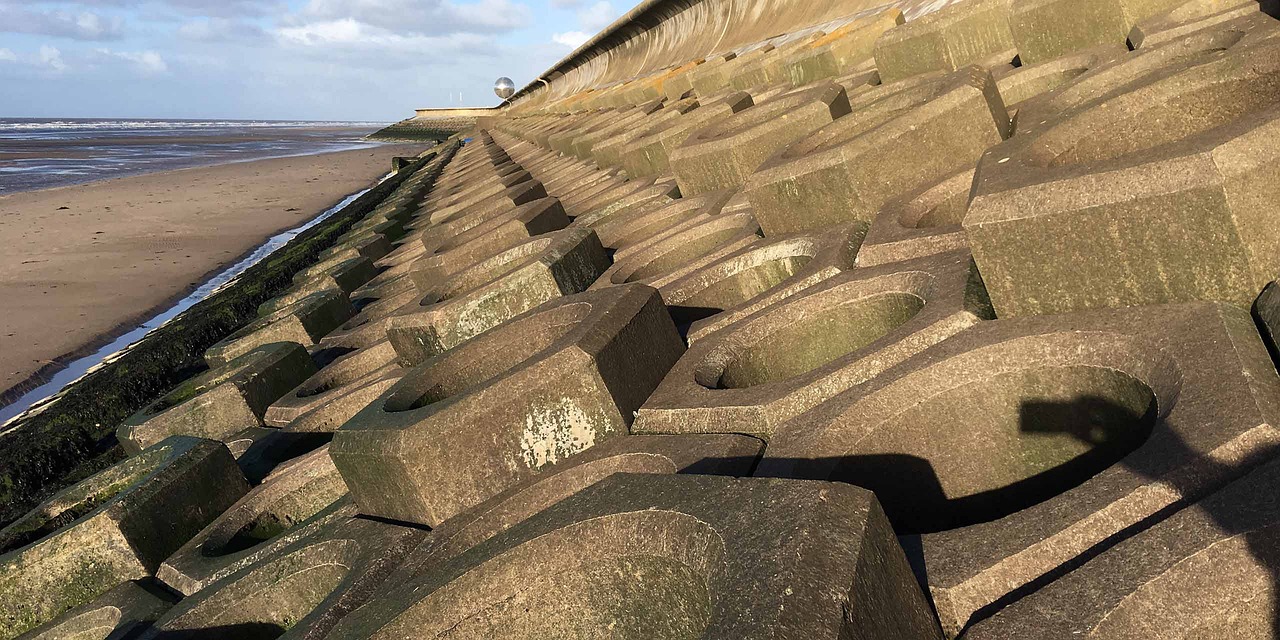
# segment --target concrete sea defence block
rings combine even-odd
[[[857,257],[858,267],[869,267],[969,248],[961,224],[968,209],[970,192],[975,170],[968,169],[946,178],[918,194],[891,202],[883,207],[871,223]]]
[[[889,526],[871,493],[851,486],[747,478],[621,473],[605,479],[396,590],[389,591],[334,627],[333,640],[405,637],[564,638],[661,638],[752,639],[795,637],[938,638],[940,634]]]
[[[689,325],[687,337],[690,344],[763,308],[852,268],[865,232],[858,225],[851,225],[821,234],[798,234],[754,243],[695,270],[665,285],[659,289],[678,326]]]
[[[166,612],[177,599],[148,579],[122,583],[86,604],[73,608],[54,620],[19,636],[19,640],[83,640],[87,638],[101,638],[105,640],[123,640],[137,635]]]
[[[900,535],[920,534],[929,586],[945,631],[954,636],[982,611],[1055,574],[1095,547],[1167,516],[1171,505],[1200,498],[1274,454],[1280,437],[1274,426],[1280,402],[1280,380],[1247,312],[1219,303],[1191,304],[1103,310],[1061,316],[1002,319],[979,324],[783,425],[776,431],[758,471],[762,475],[847,481],[874,490]]]
[[[188,380],[125,420],[116,433],[121,446],[132,455],[173,435],[185,435],[222,440],[250,427],[262,426],[269,406],[316,372],[315,365],[305,348],[295,343],[279,342],[261,346],[205,373]]]
[[[638,283],[660,288],[696,269],[723,256],[760,241],[759,227],[750,213],[744,212],[705,215],[680,223],[669,233],[661,233],[647,241],[625,246],[626,255],[615,254],[615,262],[591,288],[601,288],[630,283]]]
[[[1040,638],[1048,640],[1088,637],[1119,638],[1123,637],[1172,638],[1207,634],[1224,638],[1265,638],[1274,636],[1275,535],[1280,518],[1275,497],[1280,486],[1280,467],[1273,461],[1162,522],[1104,552],[1043,589],[971,628],[964,636],[973,640]]]
[[[1011,60],[1016,51],[1015,39],[1010,30],[1010,0],[964,0],[909,21],[884,32],[874,45],[874,56],[881,79],[886,84],[924,73],[940,71],[949,73],[1009,51]]]
[[[1148,58],[1139,52],[1083,75],[1075,84],[1023,109],[1018,135],[987,152],[979,164],[972,203],[963,225],[996,309],[1002,317],[1066,312],[1081,309],[1215,299],[1247,308],[1280,268],[1280,228],[1273,214],[1278,182],[1272,159],[1280,131],[1280,118],[1274,108],[1280,85],[1280,40],[1263,36],[1277,33],[1272,25],[1267,31],[1223,31],[1153,49]],[[1136,66],[1140,80],[1122,89],[1095,91],[1094,76],[1125,76]],[[1055,113],[1054,100],[1069,103]],[[1027,118],[1042,108],[1048,115]]]
[[[1150,47],[1185,37],[1195,32],[1262,11],[1275,15],[1280,6],[1273,0],[1260,1],[1256,0],[1192,0],[1177,6],[1166,12],[1136,23],[1128,34],[1128,41],[1135,48]]]
[[[353,310],[347,295],[331,290],[325,290],[313,294],[280,309],[269,315],[261,317],[237,331],[208,349],[204,355],[205,361],[212,367],[219,367],[260,346],[278,342],[294,342],[307,347],[316,344],[327,334],[351,318]]]
[[[1013,0],[1010,4],[1009,24],[1022,61],[1030,65],[1099,45],[1123,45],[1135,24],[1175,8],[1185,0]]]
[[[849,105],[844,88],[831,82],[777,96],[705,127],[692,134],[670,154],[670,164],[682,194],[689,196],[713,190],[737,187],[774,152],[849,113]]]
[[[868,87],[854,97],[855,111],[792,143],[761,165],[743,186],[766,236],[814,229],[853,222],[869,223],[887,202],[963,170],[971,169],[985,150],[1010,134],[1010,121],[991,74],[977,66],[937,78],[927,76],[879,87]]]
[[[511,320],[413,369],[384,395],[337,430],[330,451],[362,513],[434,526],[535,475],[547,466],[626,432],[633,414],[685,348],[655,290],[635,285],[561,298]]]
[[[1017,66],[1007,65],[991,68],[999,92],[1014,123],[1014,130],[1016,134],[1018,120],[1017,111],[1020,105],[1033,98],[1068,84],[1090,70],[1126,54],[1128,50],[1122,45],[1111,44],[1088,49],[1076,54],[1065,56],[1041,63]]]
[[[103,594],[122,583],[151,576],[162,560],[250,489],[229,451],[220,442],[177,436],[115,465],[63,491],[2,530],[0,538],[0,637],[13,638]]]
[[[621,167],[632,177],[654,176],[670,172],[670,154],[680,146],[696,131],[715,122],[754,105],[752,96],[745,92],[734,92],[720,98],[700,98],[698,108],[673,121],[656,123],[652,126],[643,128],[642,132],[621,150]]]
[[[427,574],[445,562],[496,536],[551,506],[616,473],[682,474],[744,476],[753,468],[763,450],[764,442],[747,436],[714,434],[677,436],[617,436],[548,467],[543,472],[444,522],[433,530],[433,536],[406,558],[403,567],[388,580],[388,584],[399,584]]]
[[[814,40],[790,55],[781,63],[787,82],[795,86],[802,86],[825,79],[843,76],[873,60],[873,48],[876,41],[884,32],[905,22],[901,10],[889,9],[870,16],[855,19],[823,36]]]
[[[475,224],[464,230],[456,228],[431,234],[438,226],[424,233],[420,241],[430,249],[409,268],[408,274],[420,291],[427,292],[443,284],[448,278],[472,265],[490,258],[534,237],[562,229],[569,225],[569,220],[558,199],[549,197],[533,201],[494,216],[479,220],[467,220],[468,225]]]
[[[871,380],[896,364],[982,321],[966,302],[970,281],[970,258],[962,251],[883,267],[846,271],[695,341],[638,412],[632,431],[641,434],[710,433],[743,433],[768,439],[781,424],[839,393]]]
[[[138,640],[170,638],[209,640],[228,638],[273,638],[319,640],[347,613],[365,603],[404,557],[429,534],[425,530],[351,517],[349,508],[309,525],[294,543],[280,546],[256,562],[210,584],[202,590],[178,603]]]
[[[467,340],[547,301],[584,290],[606,270],[609,260],[593,230],[567,229],[536,237],[459,272],[417,301],[406,305],[386,321],[387,335],[403,363],[416,364],[431,356],[444,352]]]
[[[394,246],[389,238],[381,233],[372,233],[367,236],[338,243],[320,253],[319,259],[324,260],[332,257],[343,256],[349,258],[363,257],[375,261],[390,253]]]
[[[422,230],[427,223],[433,225],[442,224],[466,214],[473,214],[482,209],[499,210],[547,197],[547,193],[542,183],[531,179],[510,187],[485,198],[470,202],[431,209],[429,216],[415,222],[413,228]]]
[[[344,353],[324,366],[318,371],[290,390],[284,393],[267,408],[263,415],[263,423],[270,426],[284,427],[301,415],[331,404],[337,400],[346,396],[351,389],[363,386],[373,375],[374,379],[397,369],[395,352],[388,340],[384,339],[367,347]],[[343,411],[338,407],[332,407],[329,411]]]
[[[166,559],[156,573],[156,578],[185,597],[195,594],[214,582],[260,559],[270,548],[269,541],[278,545],[282,539],[297,539],[301,523],[308,522],[346,495],[347,489],[329,456],[326,446],[283,464]]]
[[[584,220],[576,219],[571,226],[592,228],[597,234],[603,245],[616,251],[615,258],[627,248],[652,239],[675,228],[682,223],[719,214],[735,191],[726,189],[707,192],[698,195],[672,200],[665,198],[650,199],[642,206],[615,208],[607,211],[601,210]]]
[[[700,103],[696,97],[675,101],[658,112],[628,126],[610,136],[594,144],[591,149],[591,159],[600,167],[622,167],[621,157],[622,151],[626,146],[644,135],[647,131],[668,126],[699,107]]]

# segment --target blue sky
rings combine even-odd
[[[0,0],[0,117],[114,117],[287,119],[394,121],[410,115],[415,107],[485,106],[497,103],[491,89],[495,78],[506,74],[520,87],[627,10],[625,0]]]

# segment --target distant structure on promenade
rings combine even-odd
[[[515,92],[515,86],[513,81],[507,77],[500,77],[495,81],[494,92],[498,97],[504,100],[512,96]]]

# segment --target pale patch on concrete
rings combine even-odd
[[[521,450],[525,464],[530,468],[538,469],[561,460],[594,446],[597,436],[597,425],[609,425],[601,416],[591,416],[570,398],[562,398],[551,403],[538,402],[531,406],[525,421],[525,428],[521,437]]]

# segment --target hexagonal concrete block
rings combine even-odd
[[[330,452],[362,513],[435,526],[536,474],[545,467],[626,432],[633,414],[685,348],[656,292],[644,286],[627,286],[562,298],[516,318],[416,368],[336,432]]]
[[[421,529],[352,517],[352,509],[328,509],[323,517],[306,526],[291,543],[275,545],[262,559],[218,580],[177,604],[138,640],[177,638],[192,640],[219,640],[225,638],[283,638],[321,640],[344,615],[368,601],[403,558],[429,534]]]
[[[212,367],[219,367],[260,346],[277,342],[293,342],[306,346],[315,345],[326,335],[350,319],[353,309],[347,296],[338,291],[324,290],[310,295],[271,314],[257,319],[206,350],[203,358]]]
[[[100,638],[104,640],[126,640],[139,634],[170,609],[177,598],[148,579],[123,583],[88,603],[72,609],[50,622],[19,636],[17,640],[84,640],[88,638]]]
[[[715,122],[754,105],[751,95],[744,92],[735,92],[718,99],[699,99],[699,107],[671,121],[658,122],[649,127],[637,127],[641,130],[638,136],[621,149],[620,158],[622,168],[633,178],[659,175],[670,172],[670,154],[685,142],[694,132]]]
[[[777,96],[701,129],[689,136],[682,145],[671,152],[670,164],[682,194],[689,196],[713,190],[737,187],[773,153],[851,112],[844,88],[831,82],[822,84]]]
[[[1274,157],[1280,135],[1280,118],[1272,108],[1280,95],[1280,40],[1255,39],[1239,31],[1225,40],[1202,38],[1203,47],[1218,42],[1210,56],[1165,56],[1162,51],[1179,45],[1157,48],[1148,56],[1135,55],[1083,75],[1076,84],[1023,109],[1018,136],[986,153],[979,166],[965,231],[1000,317],[1195,300],[1218,300],[1248,308],[1260,290],[1280,272],[1280,228],[1271,205],[1280,195]],[[1105,78],[1134,65],[1143,79],[1124,88],[1093,92],[1095,74]],[[1081,101],[1045,118],[1026,119],[1037,108],[1053,109],[1055,99]]]
[[[339,623],[330,637],[334,640],[387,639],[398,637],[571,638],[698,638],[721,640],[762,640],[766,638],[940,638],[939,630],[891,528],[869,491],[838,484],[707,476],[619,473],[606,478],[507,531],[371,602]]]
[[[592,287],[596,289],[630,283],[638,283],[660,288],[696,269],[735,251],[760,241],[759,226],[749,212],[739,212],[697,217],[678,223],[668,232],[659,234],[646,241],[640,241],[624,246],[626,253],[615,254],[615,262]]]
[[[1009,25],[1010,0],[966,0],[920,16],[885,32],[874,44],[876,67],[886,84],[924,73],[940,71],[945,72],[955,71],[990,58],[1005,56],[1010,60],[1017,54],[1015,40]]]
[[[543,472],[444,522],[433,530],[433,536],[411,554],[392,580],[398,584],[426,574],[441,564],[496,536],[551,506],[616,473],[723,475],[738,477],[748,475],[763,451],[764,442],[748,436],[725,434],[673,436],[623,436],[615,437],[547,468]]]
[[[972,301],[971,261],[965,251],[893,265],[843,272],[694,342],[638,413],[632,432],[643,434],[703,433],[744,433],[768,439],[787,420],[850,388],[866,382],[908,358],[981,322],[985,317]]]
[[[857,111],[826,126],[778,152],[749,177],[744,188],[766,236],[818,229],[828,226],[856,222],[870,223],[887,202],[973,166],[985,150],[1010,134],[1010,121],[990,73],[974,67],[936,79],[920,78],[866,90],[856,98]]]
[[[920,534],[934,604],[948,634],[956,634],[976,616],[1059,574],[1094,550],[1168,515],[1173,506],[1202,497],[1274,454],[1280,442],[1275,413],[1280,406],[1280,380],[1247,312],[1218,302],[1095,311],[1060,316],[1001,319],[977,325],[781,426],[774,434],[758,473],[785,477],[841,480],[874,490],[900,535]]]
[[[60,492],[0,532],[0,638],[11,639],[101,595],[125,581],[148,577],[160,562],[250,489],[226,446],[215,441],[176,436]]]
[[[1265,638],[1274,636],[1274,607],[1276,531],[1280,516],[1274,497],[1280,489],[1280,464],[1272,461],[1213,495],[1187,507],[1159,523],[1106,550],[1079,567],[969,629],[963,637],[974,640],[1064,640],[1080,638],[1178,638],[1191,633],[1226,638]]]
[[[601,211],[585,220],[575,220],[572,226],[586,226],[596,231],[603,245],[615,251],[615,260],[629,248],[669,232],[688,222],[719,214],[735,191],[725,189],[707,192],[697,195],[673,200],[658,198],[647,201],[645,205]]]
[[[609,260],[595,233],[588,229],[567,229],[539,236],[457,273],[419,301],[408,304],[386,321],[387,335],[403,363],[416,364],[431,356],[444,352],[479,334],[547,301],[584,290],[604,272]]]
[[[812,41],[798,51],[789,54],[781,64],[783,72],[788,82],[795,86],[803,86],[820,80],[842,76],[873,60],[874,45],[881,34],[905,22],[902,12],[895,8],[853,20]]]
[[[974,170],[968,169],[946,178],[920,193],[891,202],[881,209],[871,224],[857,257],[858,267],[870,267],[958,250],[966,250],[968,246],[961,224],[968,209],[970,192],[974,177]]]
[[[282,465],[165,560],[156,573],[156,578],[185,597],[193,595],[218,580],[262,558],[270,540],[278,544],[283,538],[296,539],[300,524],[308,521],[347,494],[347,489],[330,458],[326,446]]]
[[[345,409],[331,405],[348,394],[353,389],[362,387],[373,378],[378,378],[397,368],[395,352],[389,341],[384,339],[368,347],[347,352],[339,356],[273,402],[263,414],[263,424],[278,427],[284,427],[303,414],[328,406],[328,413],[349,411],[353,414],[356,409]],[[346,419],[338,418],[339,424]]]
[[[853,268],[864,233],[860,226],[850,225],[819,234],[799,234],[751,244],[666,284],[659,289],[678,326],[688,326],[687,338],[690,344],[763,308]]]
[[[226,364],[188,380],[126,419],[116,432],[117,439],[127,452],[134,454],[173,435],[186,435],[222,440],[250,427],[262,426],[269,406],[316,372],[316,367],[306,349],[295,343],[281,342],[264,345],[238,357]]]
[[[1042,62],[1099,45],[1124,45],[1128,35],[1135,24],[1176,7],[1185,0],[1012,0],[1010,7],[1009,24],[1021,58],[1027,64]]]

